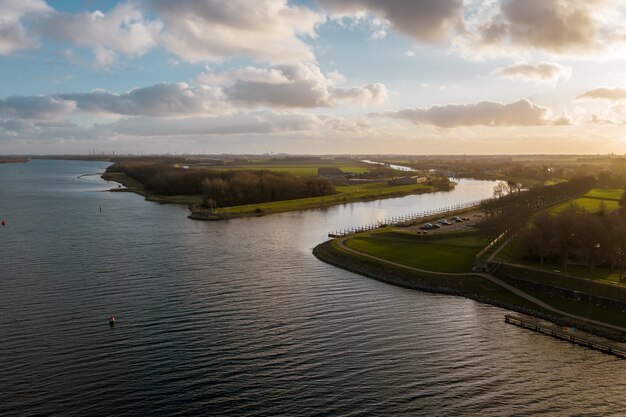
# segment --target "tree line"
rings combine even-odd
[[[599,265],[609,266],[613,270],[617,267],[623,273],[626,263],[626,219],[624,213],[624,205],[625,201],[623,197],[621,210],[608,213],[605,207],[601,204],[599,210],[595,213],[591,213],[575,205],[571,205],[563,211],[556,215],[544,212],[534,216],[530,226],[521,233],[519,241],[520,254],[526,259],[539,260],[542,265],[546,262],[553,263],[561,263],[566,271],[568,263],[585,264],[591,273]]]
[[[487,218],[481,225],[481,229],[489,238],[494,238],[507,230],[516,230],[525,226],[528,221],[533,210],[548,206],[589,191],[595,183],[595,178],[591,176],[575,178],[559,184],[547,186],[539,186],[526,190],[522,189],[517,183],[499,183],[494,191],[496,198],[486,200],[481,205],[486,214]]]
[[[228,170],[184,169],[168,165],[143,162],[119,162],[108,168],[108,172],[123,172],[129,177],[139,182],[148,190],[161,195],[203,195],[203,207],[212,208],[321,196],[334,194],[336,190],[332,183],[324,179],[304,177],[298,177],[288,173],[265,170]]]

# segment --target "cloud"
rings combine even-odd
[[[482,4],[467,18],[467,30],[460,41],[470,53],[478,47],[496,49],[502,52],[518,52],[525,49],[546,51],[558,54],[591,55],[596,54],[614,44],[623,30],[623,24],[617,11],[618,3],[612,0],[501,0],[497,3],[487,2]]]
[[[45,15],[53,10],[42,0],[3,0],[0,5],[1,10],[0,19],[0,55],[7,55],[19,50],[37,47],[37,43],[33,36],[29,33],[24,25],[24,20],[34,17]]]
[[[571,68],[556,63],[544,62],[534,65],[523,62],[504,67],[501,67],[496,69],[492,74],[502,77],[538,82],[555,82],[561,79],[568,79],[571,75]]]
[[[181,119],[139,118],[124,119],[110,124],[96,126],[96,130],[103,132],[111,132],[134,136],[160,136],[209,135],[248,134],[262,134],[301,131],[312,130],[321,125],[322,121],[318,116],[303,113],[264,111],[262,112],[254,112],[222,117],[197,117]]]
[[[550,110],[526,100],[520,100],[510,104],[506,104],[495,102],[482,102],[475,104],[454,104],[425,108],[410,109],[381,113],[374,115],[406,120],[419,125],[432,125],[443,128],[450,128],[472,126],[539,126],[559,124],[560,125],[572,123],[565,115],[560,116],[555,119],[550,119]]]
[[[46,19],[38,23],[37,28],[39,32],[55,40],[69,42],[73,44],[90,48],[94,54],[99,65],[107,66],[114,63],[119,53],[128,56],[140,56],[157,45],[162,28],[161,22],[147,20],[142,11],[132,4],[119,4],[110,11],[106,13],[99,11],[75,14],[67,13],[53,13]]]
[[[0,99],[0,117],[7,119],[23,119],[46,120],[56,120],[67,117],[75,111],[76,107],[74,103],[53,97],[43,96],[33,96],[29,97],[19,96],[12,96],[4,99]]]
[[[163,42],[167,49],[187,61],[192,62],[220,60],[232,57],[247,57],[257,60],[275,63],[313,62],[314,58],[311,48],[301,40],[301,36],[315,36],[315,27],[325,21],[324,16],[306,7],[288,4],[286,0],[256,0],[253,5],[247,0],[180,0],[175,2],[168,0],[149,0],[148,2],[165,24]]]
[[[196,77],[195,82],[202,84],[215,84],[220,85],[231,84],[238,81],[258,83],[277,84],[290,82],[290,79],[285,76],[280,68],[260,68],[249,66],[241,68],[235,68],[220,72],[215,71],[208,67],[205,72]]]
[[[626,100],[626,89],[622,88],[611,88],[601,87],[584,92],[576,96],[576,99],[599,99],[613,101],[619,101]]]
[[[102,90],[96,90],[89,93],[59,94],[55,98],[75,103],[77,108],[82,111],[92,113],[108,113],[120,115],[169,117],[176,116],[187,116],[195,114],[223,114],[232,110],[226,101],[226,98],[220,88],[216,87],[203,86],[193,87],[185,83],[164,83],[146,87],[133,89],[125,93],[118,94]]]
[[[348,88],[336,88],[332,90],[332,95],[335,100],[356,102],[363,105],[374,104],[381,104],[387,101],[388,97],[388,92],[384,84],[378,83],[369,84]]]
[[[463,10],[463,0],[345,0],[341,1],[329,0],[316,0],[320,5],[337,16],[359,17],[369,14],[389,22],[395,31],[409,36],[416,40],[423,42],[437,42],[446,38],[449,33],[461,25]]]
[[[372,40],[376,40],[383,39],[387,36],[387,32],[383,29],[377,29],[371,34],[370,39]]]
[[[263,68],[247,67],[221,72],[208,71],[197,77],[198,84],[192,85],[185,83],[164,83],[133,89],[122,94],[99,89],[86,93],[64,93],[47,96],[9,97],[0,101],[0,119],[26,119],[59,120],[80,112],[104,116],[108,115],[125,116],[145,116],[167,118],[182,118],[199,115],[205,116],[228,115],[240,112],[265,108],[280,109],[334,107],[341,103],[355,103],[363,105],[380,104],[387,100],[387,89],[383,84],[377,83],[348,87],[335,87],[335,79],[341,81],[341,74],[333,73],[327,78],[315,64],[300,64]],[[202,81],[214,83],[205,85]]]
[[[198,80],[205,81],[217,80],[229,84],[224,87],[224,92],[230,101],[239,106],[249,107],[268,106],[274,108],[300,108],[335,107],[338,102],[354,102],[365,105],[370,104],[379,104],[387,100],[387,88],[382,84],[378,83],[346,88],[335,87],[335,80],[341,80],[340,74],[331,73],[325,76],[316,64],[302,64],[284,65],[263,69],[248,67],[243,69],[217,73],[210,71],[198,77]]]

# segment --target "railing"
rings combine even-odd
[[[566,332],[542,325],[538,323],[534,323],[509,315],[505,315],[505,322],[511,324],[562,340],[619,357],[626,360],[626,349],[608,344],[577,336],[571,332]]]
[[[374,223],[339,230],[328,233],[328,236],[334,238],[347,236],[351,234],[372,230],[388,226],[397,226],[408,222],[446,213],[477,207],[490,199],[484,199],[461,204],[458,204],[435,209],[421,211],[380,220]]]

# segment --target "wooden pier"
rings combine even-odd
[[[581,346],[615,356],[626,360],[626,349],[610,345],[610,344],[601,342],[593,341],[587,338],[577,336],[572,332],[568,332],[559,330],[536,323],[528,321],[509,315],[505,315],[505,322],[546,335]]]

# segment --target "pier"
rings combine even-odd
[[[587,338],[578,336],[573,333],[555,329],[541,324],[523,320],[519,318],[509,315],[505,315],[505,322],[546,335],[581,346],[625,359],[626,359],[626,349],[610,345],[610,344],[601,342],[593,341]]]
[[[374,223],[354,227],[335,231],[328,233],[328,237],[335,238],[342,237],[357,233],[363,232],[389,226],[396,226],[437,215],[442,215],[446,213],[478,207],[484,202],[489,199],[484,200],[474,201],[462,204],[458,204],[441,208],[421,211],[380,220]]]

